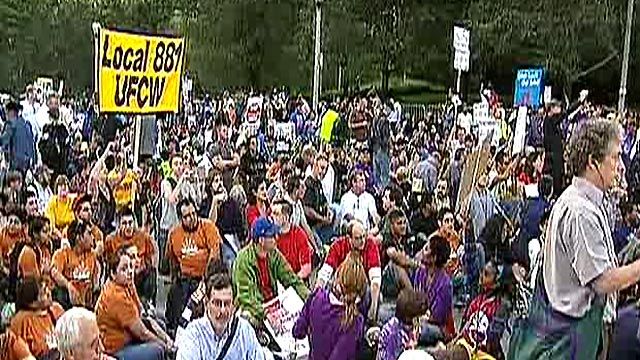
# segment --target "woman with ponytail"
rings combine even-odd
[[[359,257],[351,253],[346,260],[339,266],[331,290],[319,288],[309,297],[293,329],[294,338],[303,339],[308,335],[311,349],[310,359],[317,360],[328,360],[355,359],[357,355],[358,341],[363,338],[364,326],[364,318],[358,307],[359,300],[364,296],[367,283],[367,275]]]

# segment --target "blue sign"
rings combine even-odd
[[[541,68],[534,68],[532,69],[524,69],[518,70],[515,83],[515,87],[514,106],[518,107],[521,106],[529,106],[537,109],[542,103],[543,98],[542,95],[544,87],[543,80],[544,70]]]

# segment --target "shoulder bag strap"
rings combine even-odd
[[[236,333],[239,321],[239,317],[236,315],[234,315],[231,326],[230,330],[229,335],[226,339],[221,351],[217,357],[216,360],[224,360],[232,343]]]

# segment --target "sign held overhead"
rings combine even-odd
[[[135,34],[107,29],[100,29],[98,38],[99,44],[96,55],[97,59],[99,106],[101,112],[111,112],[137,114],[145,114],[161,112],[177,112],[179,107],[181,79],[184,62],[185,46],[184,39],[164,36]]]

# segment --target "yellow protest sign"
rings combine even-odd
[[[185,45],[183,38],[136,34],[106,29],[101,29],[98,39],[99,43],[96,62],[98,66],[98,83],[99,107],[101,112],[112,112],[140,114],[162,112],[177,112],[179,108],[181,76],[184,63]]]
[[[339,119],[339,114],[333,110],[328,110],[322,118],[320,136],[321,139],[326,142],[329,143],[331,139],[331,136],[335,122]]]

